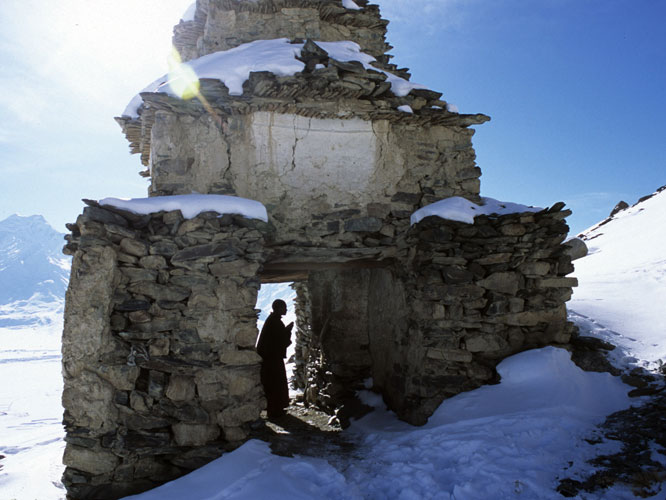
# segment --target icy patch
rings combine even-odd
[[[230,95],[243,95],[243,83],[249,78],[250,72],[268,71],[278,76],[290,76],[302,71],[306,65],[297,59],[304,44],[293,44],[286,38],[268,40],[256,40],[228,50],[206,55],[184,63],[198,78],[215,79],[222,81],[229,90]],[[341,62],[357,61],[362,63],[365,68],[380,71],[369,64],[377,60],[372,56],[362,52],[359,45],[350,41],[340,41],[336,42],[315,42],[333,58]],[[140,93],[165,93],[177,97],[178,93],[171,89],[186,86],[189,82],[181,82],[177,76],[171,79],[169,75],[164,75],[145,87]],[[398,96],[406,96],[412,89],[427,88],[422,85],[412,83],[391,73],[384,71],[392,87],[392,92]],[[143,101],[140,94],[132,99],[121,115],[137,119],[139,109]],[[192,73],[180,71],[173,73],[183,75]]]
[[[186,219],[190,219],[203,212],[212,211],[222,214],[238,214],[250,219],[259,219],[267,222],[268,218],[265,206],[257,201],[244,198],[225,195],[215,195],[191,194],[189,195],[179,195],[129,199],[105,198],[99,201],[100,206],[109,205],[138,214],[148,214],[163,211],[169,211],[180,210]]]
[[[461,197],[451,197],[426,206],[413,213],[410,220],[411,225],[416,224],[426,217],[431,216],[437,216],[444,219],[473,224],[475,216],[484,215],[503,215],[515,213],[530,212],[537,212],[543,210],[542,208],[507,202],[502,202],[491,198],[483,197],[481,206]]]

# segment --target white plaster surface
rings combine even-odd
[[[374,185],[378,145],[378,141],[371,122],[355,119],[341,120],[309,118],[293,115],[260,112],[253,115],[250,124],[251,136],[250,140],[254,148],[250,162],[256,188],[260,191],[279,198],[286,190],[293,198],[302,197],[309,199],[323,194],[342,203],[351,201],[363,193],[371,193],[377,189]]]

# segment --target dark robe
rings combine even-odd
[[[289,403],[289,394],[285,366],[283,360],[286,356],[287,346],[291,344],[290,336],[291,332],[283,323],[279,314],[271,313],[265,322],[260,334],[257,349],[258,354],[262,357],[261,380],[267,400],[267,410],[268,416],[276,416],[282,414]]]

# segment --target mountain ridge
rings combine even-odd
[[[0,327],[9,327],[50,323],[55,314],[61,313],[68,283],[71,260],[61,253],[64,234],[60,233],[50,226],[42,215],[21,216],[13,214],[0,222]]]

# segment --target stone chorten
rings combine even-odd
[[[184,101],[157,81],[117,121],[146,168],[151,198],[193,193],[236,196],[259,201],[267,208],[267,221],[211,210],[186,219],[181,210],[163,209],[142,215],[108,203],[90,201],[71,229],[65,251],[74,257],[65,315],[63,358],[66,441],[64,482],[71,498],[114,498],[146,489],[179,476],[242,444],[266,403],[259,382],[259,357],[255,354],[257,293],[261,283],[292,281],[297,291],[296,386],[304,389],[305,401],[336,415],[343,425],[366,410],[354,394],[370,383],[392,410],[409,423],[423,424],[444,398],[496,380],[495,366],[501,359],[524,349],[568,342],[572,327],[567,321],[565,303],[576,280],[565,276],[574,269],[562,243],[568,230],[562,203],[546,209],[476,216],[471,224],[430,215],[412,226],[409,219],[416,210],[443,199],[483,203],[470,126],[484,123],[488,116],[459,114],[435,92],[410,83],[407,71],[391,64],[385,39],[387,22],[368,1],[314,0],[198,0],[194,17],[175,26],[173,43],[188,66],[210,70],[216,59],[241,50],[251,59],[265,39],[272,49],[291,51],[296,69],[250,70],[240,89],[218,73],[201,71],[197,97]]]

